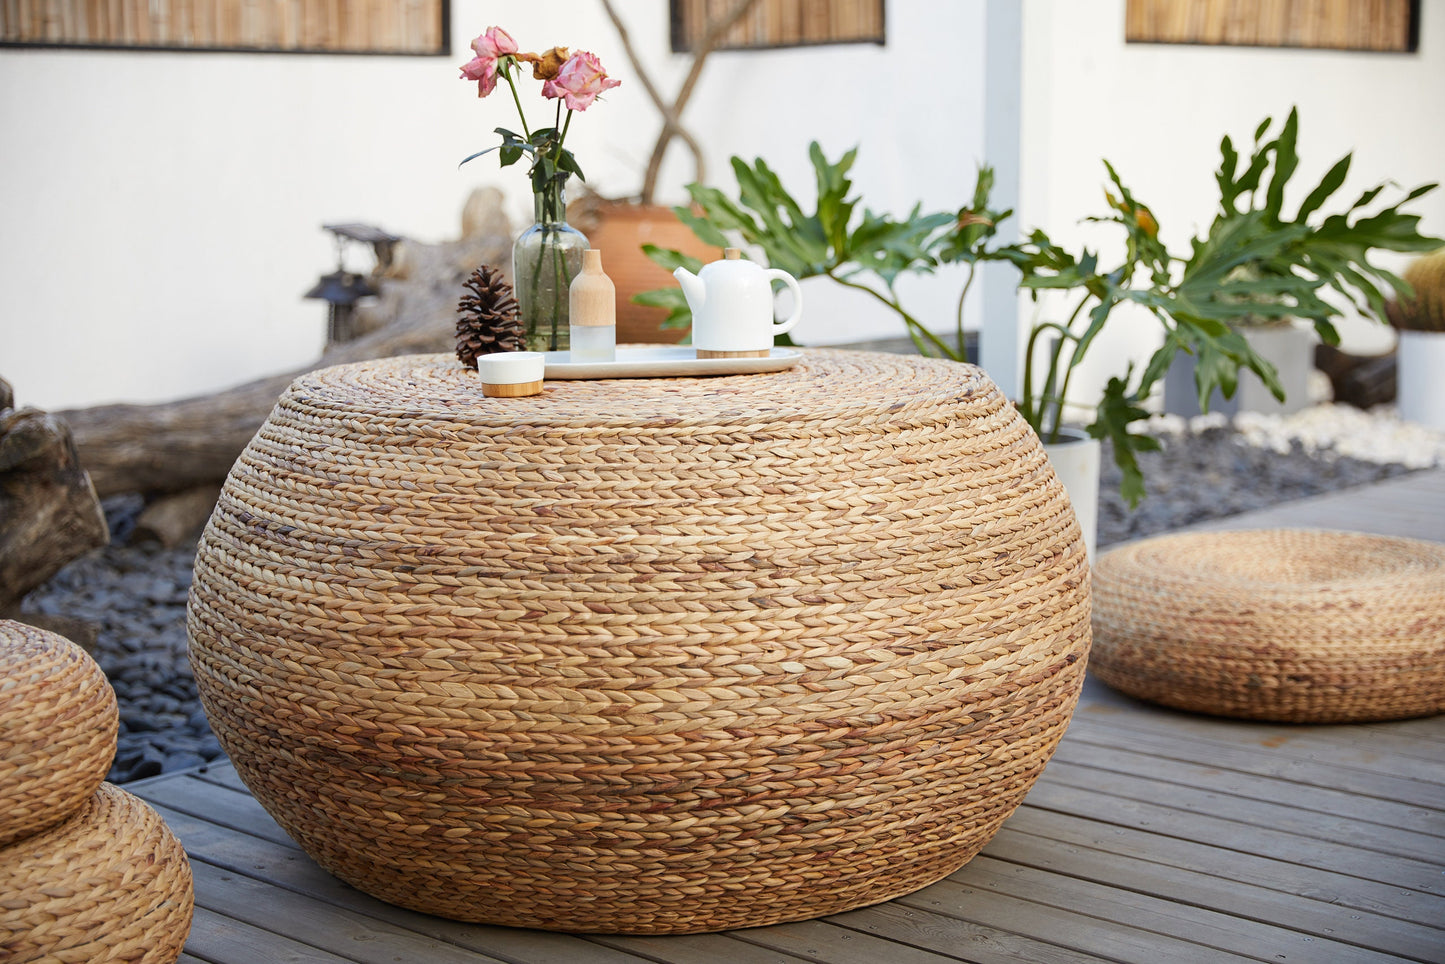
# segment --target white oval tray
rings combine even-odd
[[[688,377],[776,372],[791,368],[801,360],[801,352],[790,348],[773,348],[767,357],[737,358],[698,358],[694,348],[686,346],[619,348],[612,362],[571,362],[569,351],[545,352],[545,379],[597,379],[643,377]]]

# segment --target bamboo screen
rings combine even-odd
[[[1417,49],[1418,0],[1127,0],[1126,41],[1135,42],[1181,43],[1293,47],[1408,52]]]
[[[723,38],[717,49],[737,49],[863,42],[884,43],[885,39],[884,0],[757,0],[753,7]],[[709,22],[720,20],[737,5],[738,0],[671,0],[672,47],[677,53],[692,50],[706,33]]]
[[[447,33],[449,0],[173,0],[0,0],[0,43],[36,45],[410,54],[450,54]]]

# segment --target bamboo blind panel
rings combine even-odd
[[[1418,0],[1128,0],[1126,11],[1126,41],[1142,42],[1291,47],[1408,52],[1417,49]]]
[[[447,0],[0,0],[0,43],[118,47],[425,54],[449,54],[446,32]]]
[[[885,37],[884,0],[760,0],[723,38],[717,49],[738,49],[862,42],[884,43]],[[673,49],[678,52],[692,50],[705,35],[709,23],[719,20],[735,7],[738,0],[671,0]]]

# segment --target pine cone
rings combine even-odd
[[[501,271],[482,264],[463,285],[470,291],[459,300],[456,328],[456,355],[466,366],[475,368],[477,356],[497,352],[520,351],[526,348],[525,332],[511,286],[503,280]]]

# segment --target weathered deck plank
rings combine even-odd
[[[1156,962],[1274,961],[1445,964],[1445,717],[1353,726],[1292,726],[1210,718],[1149,707],[1090,681],[1067,737],[1029,797],[980,856],[946,880],[895,901],[819,920],[717,934],[676,937],[579,936],[462,924],[404,910],[377,901],[330,877],[299,850],[252,798],[229,765],[133,784],[130,788],[154,804],[186,846],[197,874],[197,911],[185,963],[407,961],[534,964],[870,964]],[[1289,525],[1354,529],[1445,541],[1445,472],[1427,472],[1208,524],[1208,528]]]

